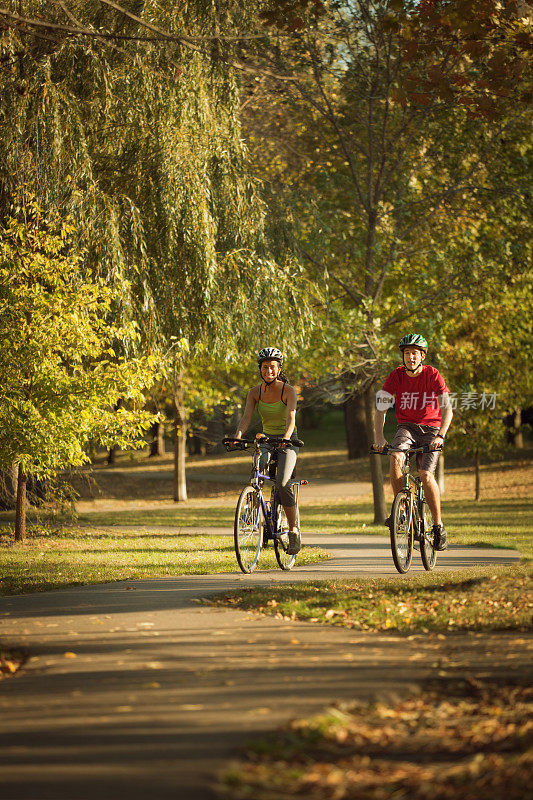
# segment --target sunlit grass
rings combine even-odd
[[[479,567],[438,574],[418,573],[399,578],[365,578],[321,581],[238,590],[218,597],[212,602],[284,618],[331,624],[362,630],[396,630],[401,632],[467,630],[527,630],[532,628],[532,573],[525,564],[509,567]]]
[[[56,529],[35,529],[29,535],[26,544],[15,544],[10,530],[3,529],[0,536],[0,594],[12,594],[47,590],[73,585],[101,583],[114,581],[182,575],[238,572],[232,536],[170,534],[159,530],[137,532],[113,529],[88,529],[69,527]],[[327,557],[325,551],[315,548],[304,547],[298,556],[298,565],[310,564]],[[277,569],[273,548],[262,551],[259,569]]]

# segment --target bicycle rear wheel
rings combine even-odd
[[[409,569],[411,564],[413,552],[413,527],[412,523],[413,509],[412,493],[402,490],[396,496],[393,503],[391,515],[392,521],[390,534],[391,540],[391,547],[393,559],[396,569],[401,573],[406,573]]]
[[[274,548],[277,562],[280,568],[286,571],[292,569],[295,563],[296,555],[291,555],[286,552],[289,542],[288,534],[289,526],[283,506],[278,502],[276,506],[277,510],[277,522],[274,541]],[[294,487],[297,502],[296,511],[296,523],[299,530],[300,525],[300,521],[298,505],[298,487]]]
[[[240,569],[245,573],[251,573],[256,567],[260,556],[262,543],[262,518],[260,498],[259,492],[251,486],[246,486],[241,493],[236,507],[234,527],[234,543],[236,556]]]
[[[423,524],[420,546],[422,562],[425,569],[429,571],[433,570],[436,564],[437,558],[437,552],[434,546],[434,537],[432,531],[432,520],[430,511],[426,501],[424,499],[423,504],[423,514],[422,518]]]

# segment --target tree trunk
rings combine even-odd
[[[478,501],[480,500],[480,453],[478,448],[475,454],[475,500]]]
[[[366,429],[364,401],[362,395],[354,395],[346,398],[343,404],[345,428],[348,452],[348,459],[355,459],[367,455],[369,446]]]
[[[181,387],[177,387],[173,395],[174,415],[174,502],[181,502],[187,501],[186,472],[186,453],[187,419],[183,399],[183,391]]]
[[[18,469],[17,494],[16,508],[15,531],[15,541],[21,542],[25,541],[26,535],[26,496],[27,476],[20,463]]]
[[[165,454],[164,429],[164,425],[160,422],[156,422],[152,427],[151,432],[152,436],[152,440],[150,444],[150,450],[149,457],[162,456]]]
[[[523,437],[521,426],[521,409],[517,409],[513,411],[512,417],[513,417],[512,423],[511,436],[513,444],[517,449],[523,449],[524,446]]]
[[[116,460],[116,456],[118,449],[115,445],[109,449],[107,459],[107,465],[114,465]],[[121,408],[123,401],[120,397],[115,405],[114,410],[117,411]]]
[[[436,478],[440,493],[442,496],[445,492],[445,471],[444,454],[445,453],[441,452],[437,463]]]
[[[225,452],[224,446],[220,443],[224,436],[224,416],[222,406],[218,405],[213,410],[212,416],[208,419],[206,433],[207,439],[206,454],[215,454]]]
[[[383,524],[386,517],[386,511],[381,456],[369,455],[371,471],[373,491],[374,513],[374,522],[377,524]],[[375,442],[374,404],[374,391],[372,386],[364,392],[364,404],[367,438],[370,443]]]

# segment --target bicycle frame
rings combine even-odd
[[[265,435],[259,434],[255,440],[235,439],[224,439],[223,443],[227,445],[241,445],[245,450],[250,444],[254,444],[254,452],[252,462],[252,469],[249,484],[257,491],[260,503],[257,507],[254,523],[258,527],[260,514],[262,511],[265,522],[263,529],[263,545],[267,544],[269,540],[275,540],[277,536],[278,509],[280,504],[275,486],[273,486],[271,500],[266,500],[262,491],[263,482],[268,481],[274,483],[274,475],[261,473],[260,470],[261,446],[267,447],[275,458],[275,462],[269,461],[269,467],[276,463],[280,441],[272,439]],[[299,481],[291,481],[295,496],[297,506],[300,485],[307,485],[308,481],[303,479]],[[299,440],[295,440],[290,443],[300,448],[304,443]]]
[[[391,515],[391,544],[395,565],[400,572],[405,572],[410,568],[411,556],[403,563],[400,557],[401,551],[397,549],[397,531],[396,524],[392,517],[397,500],[402,494],[407,498],[408,508],[407,531],[411,531],[413,540],[418,541],[424,568],[430,570],[434,568],[436,560],[431,522],[427,516],[429,512],[422,481],[420,476],[411,476],[411,458],[415,455],[429,452],[434,449],[441,451],[442,447],[432,448],[427,444],[420,447],[403,449],[386,446],[381,450],[375,450],[372,446],[370,453],[375,454],[402,453],[405,457],[402,465],[403,483],[401,490],[396,494]]]
[[[276,539],[276,532],[273,521],[277,520],[278,500],[277,493],[274,488],[271,501],[266,501],[262,491],[262,486],[264,481],[274,482],[274,479],[268,474],[264,474],[259,471],[259,465],[261,454],[260,446],[262,441],[256,440],[254,444],[254,452],[252,464],[252,470],[250,478],[250,483],[258,492],[259,497],[265,523],[263,531],[263,544],[266,545],[268,541]],[[260,509],[258,505],[257,512],[257,516],[254,522],[257,526],[259,519]],[[265,445],[272,449],[272,454],[275,454],[275,445]],[[296,500],[298,500],[298,485],[296,485]],[[270,461],[269,466],[273,463]]]
[[[411,513],[413,515],[413,510],[416,506],[417,512],[416,519],[418,530],[415,531],[415,536],[420,539],[422,535],[430,540],[424,527],[422,516],[423,505],[425,498],[423,486],[421,479],[417,476],[412,476],[410,471],[411,463],[411,459],[416,452],[404,451],[406,455],[404,463],[402,467],[402,472],[404,477],[402,489],[407,492],[412,496],[412,501],[410,505]]]

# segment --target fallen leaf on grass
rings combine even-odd
[[[19,663],[8,660],[2,660],[1,664],[2,670],[10,674],[14,674],[19,668]]]

